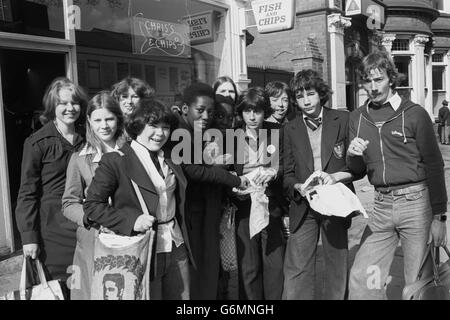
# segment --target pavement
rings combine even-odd
[[[400,243],[397,248],[388,279],[387,292],[386,291],[388,300],[401,300],[404,285],[403,264],[403,254]],[[352,266],[357,251],[359,247],[360,239],[368,221],[361,215],[352,219],[352,224],[348,232],[349,242],[349,266]],[[369,215],[373,211],[374,189],[369,183],[367,177],[353,183],[360,200]],[[319,246],[318,250],[319,254],[317,258],[316,288],[315,287],[316,299],[320,300],[323,293],[323,278],[324,264],[321,243],[319,239]],[[440,145],[440,149],[444,160],[445,168],[445,176],[447,192],[450,199],[450,145]],[[446,256],[445,251],[441,250],[440,254],[441,262],[450,258]],[[447,238],[450,239],[450,222],[447,225]],[[450,203],[448,207],[450,210]]]
[[[20,277],[20,273],[23,257],[16,254],[17,255],[6,260],[0,261],[0,297],[10,291],[18,289]],[[403,269],[403,256],[400,244],[399,244],[391,267],[387,290],[387,296],[389,300],[397,300],[401,299],[401,295],[404,284]],[[362,234],[366,226],[366,219],[361,215],[352,219],[352,225],[349,230],[349,267],[353,264],[354,258],[357,251]],[[373,206],[374,190],[366,178],[354,183],[357,194],[368,214],[373,211]],[[322,247],[319,239],[317,263],[316,286],[316,299],[320,299],[323,294],[323,271],[325,267],[323,261]],[[445,164],[445,177],[447,189],[447,194],[450,195],[450,145],[440,145],[441,150]],[[447,234],[448,239],[450,239],[450,226],[448,223]],[[446,259],[445,253],[441,251],[441,259]]]

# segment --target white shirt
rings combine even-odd
[[[386,101],[386,103],[389,102],[394,111],[397,111],[401,104],[401,98],[397,92],[390,98],[390,99]]]
[[[134,151],[143,165],[156,189],[159,196],[159,201],[156,212],[156,217],[159,222],[165,222],[173,219],[173,222],[158,224],[156,251],[158,253],[172,251],[172,240],[178,248],[184,242],[181,230],[175,218],[176,208],[176,201],[175,192],[177,185],[175,174],[173,172],[164,161],[164,153],[161,149],[158,153],[158,159],[165,178],[163,178],[159,173],[150,157],[149,150],[142,145],[133,140],[131,146]]]

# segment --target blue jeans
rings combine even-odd
[[[323,300],[344,300],[347,282],[348,264],[348,239],[347,232],[350,225],[350,220],[338,217],[326,217],[310,211],[305,214],[304,219],[299,227],[295,232],[291,233],[287,243],[284,266],[284,281],[283,300],[311,300],[315,298],[315,283],[317,247],[320,232],[321,233],[325,266]]]
[[[407,187],[403,189],[388,193],[375,192],[375,199],[374,212],[369,215],[369,220],[363,235],[360,248],[356,255],[354,263],[350,273],[349,290],[349,299],[359,300],[378,299],[386,299],[386,282],[399,240],[402,247],[404,259],[404,274],[406,286],[416,280],[422,258],[426,250],[432,218],[428,189],[424,184]]]
[[[156,276],[154,280],[150,282],[150,296],[151,300],[190,300],[190,285],[189,262],[186,248],[184,244],[182,244],[178,247],[176,247],[175,243],[172,243],[172,251],[169,253],[157,253],[157,257]]]

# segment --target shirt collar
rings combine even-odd
[[[258,135],[257,131],[248,129],[249,128],[246,128],[245,133],[246,137],[248,137],[254,140],[255,141],[257,141],[258,137]]]
[[[142,151],[145,150],[150,153],[151,151],[146,147],[142,144],[140,143],[136,140],[132,140],[132,144]],[[162,148],[157,151],[158,152],[154,151],[157,153],[158,158],[164,158],[164,152]]]
[[[397,92],[385,103],[390,103],[390,104],[394,111],[397,111],[401,104],[401,98]]]
[[[95,155],[93,159],[92,160],[93,163],[97,163],[100,161],[103,154],[104,153],[99,150],[98,150],[92,146],[87,144],[86,144],[80,152],[79,155],[80,156]],[[116,144],[114,148],[115,149],[112,149],[108,146],[106,146],[106,152],[116,152],[120,149],[118,145]]]
[[[320,114],[315,118],[314,119],[322,118],[323,120],[323,108],[322,106]],[[305,118],[312,118],[310,117],[309,116],[304,114],[303,112],[302,114],[303,120],[305,120]]]

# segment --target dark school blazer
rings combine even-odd
[[[83,206],[85,214],[84,221],[87,226],[93,221],[112,230],[117,233],[128,236],[136,234],[133,230],[136,219],[143,213],[131,182],[132,179],[139,187],[150,214],[156,217],[156,212],[159,201],[159,197],[155,187],[140,161],[130,145],[126,143],[120,150],[122,154],[115,152],[104,154],[87,191],[86,200]],[[191,263],[195,266],[191,250],[185,216],[185,197],[187,181],[180,166],[174,164],[170,158],[170,153],[166,152],[164,156],[167,164],[173,172],[177,180],[177,187],[175,192],[177,205],[175,217],[180,226],[185,244]],[[110,196],[112,200],[112,206],[107,202]]]
[[[284,170],[283,185],[286,193],[291,201],[289,210],[290,224],[290,232],[296,231],[309,207],[308,201],[299,194],[294,188],[295,183],[304,183],[307,178],[314,172],[314,161],[310,142],[303,116],[300,114],[297,118],[286,124],[284,128],[283,155],[283,164]],[[348,130],[349,112],[336,110],[323,107],[322,135],[321,142],[321,153],[322,171],[329,173],[333,173],[341,171],[348,171],[346,164],[346,151],[349,145]],[[353,183],[349,183],[345,185],[354,191]]]

